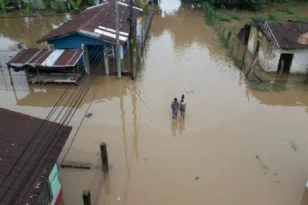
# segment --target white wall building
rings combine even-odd
[[[308,23],[290,22],[273,22],[267,21],[261,24],[251,26],[249,38],[248,43],[248,49],[252,54],[257,55],[259,63],[265,72],[291,73],[298,74],[306,74],[308,70]]]

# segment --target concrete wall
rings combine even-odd
[[[251,28],[249,36],[248,45],[248,49],[251,54],[254,54],[256,50],[257,42],[258,32],[256,28],[252,26],[251,27]]]
[[[290,53],[294,54],[290,70],[290,73],[299,74],[306,74],[308,67],[308,49],[304,50],[285,50],[273,48],[272,47],[271,43],[264,35],[261,40],[258,56],[258,60],[264,71],[269,72],[277,72],[280,56],[281,54],[286,53]]]

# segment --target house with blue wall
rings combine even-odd
[[[116,18],[114,10],[115,5],[114,1],[111,1],[88,8],[72,18],[72,19],[55,29],[51,31],[40,39],[39,38],[38,43],[47,42],[51,49],[80,49],[84,50],[83,57],[78,64],[84,65],[87,73],[90,73],[93,65],[108,55],[108,58],[115,58],[115,52],[117,40],[115,27],[116,23],[115,20]],[[133,5],[133,10],[132,19],[130,16],[130,5],[122,2],[118,2],[119,20],[120,27],[119,34],[119,39],[121,58],[123,58],[127,52],[130,45],[129,41],[130,27],[130,22],[132,21],[134,33],[136,31],[137,23],[142,14],[142,9]]]

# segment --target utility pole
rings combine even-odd
[[[133,42],[134,44],[133,39],[133,0],[130,0],[130,14],[129,18],[130,22],[130,31],[129,35],[130,47],[130,60],[131,72],[131,76],[132,80],[134,80],[136,75],[136,71],[133,64]]]
[[[116,26],[115,24],[116,28],[116,58],[117,64],[116,62],[117,68],[117,74],[118,78],[121,78],[121,66],[120,51],[119,34],[119,17],[118,4],[118,0],[114,0],[115,4],[116,16]]]

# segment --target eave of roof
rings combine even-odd
[[[88,37],[97,39],[103,41],[109,42],[115,44],[116,40],[113,33],[111,33],[108,31],[98,31],[100,30],[99,26],[102,26],[111,29],[110,26],[115,24],[113,22],[115,18],[111,15],[113,8],[113,1],[105,3],[91,7],[83,11],[59,27],[51,31],[47,34],[37,41],[37,43],[54,40],[77,33]],[[128,12],[126,12],[129,8],[129,4],[118,2],[119,6],[120,14],[120,19],[127,19],[128,15]],[[137,18],[141,15],[142,9],[133,5],[133,22],[136,22]],[[129,23],[125,20],[120,32],[129,32]],[[96,35],[86,35],[84,31],[95,34]],[[120,41],[121,45],[125,43],[127,39]],[[124,39],[124,37],[121,38]]]

